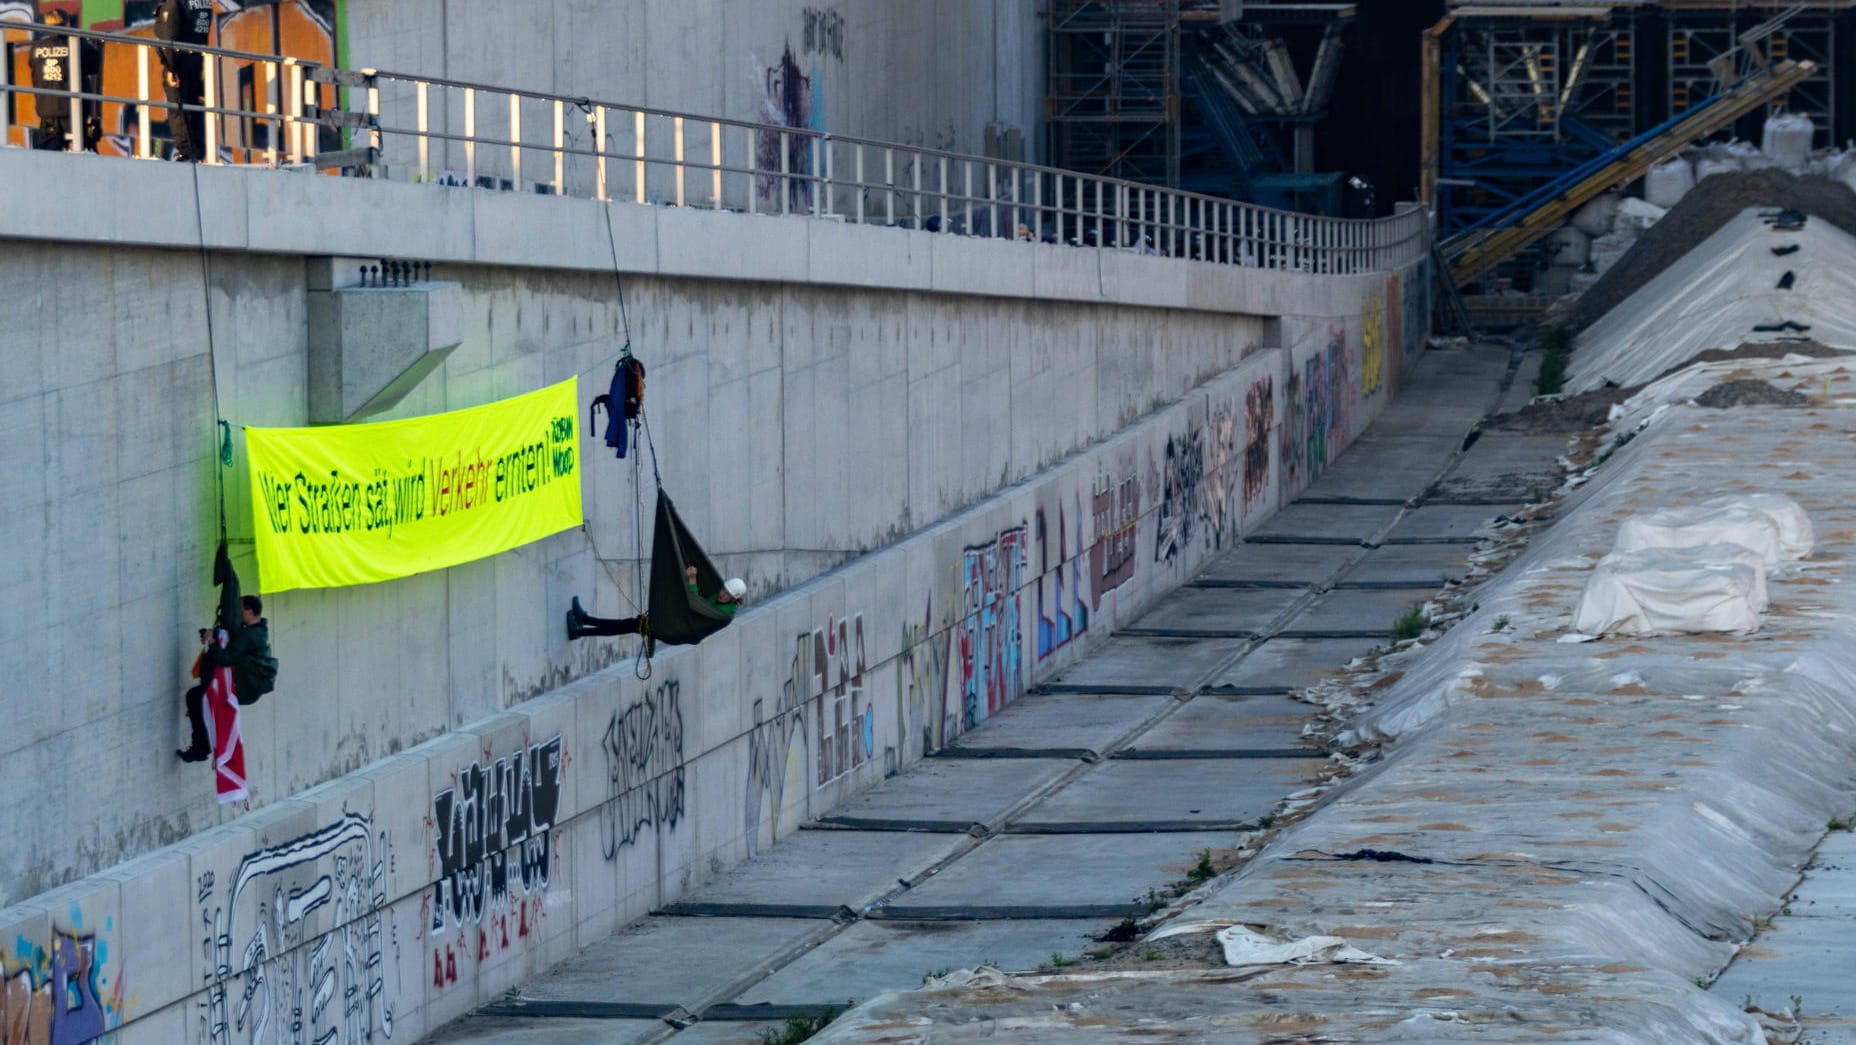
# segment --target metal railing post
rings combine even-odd
[[[780,174],[779,188],[780,202],[780,212],[782,216],[790,214],[792,201],[790,159],[790,145],[787,131],[781,130],[779,134]]]
[[[216,165],[219,161],[218,151],[220,136],[219,116],[211,110],[219,108],[218,83],[219,75],[217,55],[205,54],[203,63],[204,75],[204,97],[208,111],[204,113],[205,137],[205,164]]]
[[[635,193],[635,203],[642,204],[646,203],[646,120],[643,111],[634,112]]]
[[[747,190],[744,210],[749,214],[757,214],[758,179],[757,154],[757,133],[752,127],[744,128],[746,143]]]
[[[857,143],[854,147],[854,171],[856,186],[854,190],[855,202],[855,221],[860,225],[865,223],[865,169],[863,144]]]
[[[896,224],[895,211],[896,196],[895,185],[895,171],[894,166],[895,152],[894,148],[885,148],[885,183],[886,187],[885,202],[885,223],[892,227]]]
[[[511,94],[509,98],[509,106],[510,150],[512,175],[511,184],[512,190],[518,192],[522,191],[521,122],[521,95]]]
[[[266,114],[274,117],[266,124],[267,134],[266,162],[268,166],[275,168],[278,164],[278,141],[287,131],[280,114],[284,106],[284,95],[286,88],[281,61],[264,64],[268,74],[264,92]]]
[[[0,148],[10,143],[10,120],[9,111],[15,103],[15,97],[11,89],[11,60],[8,52],[8,59],[0,62]],[[146,65],[145,48],[137,47],[143,71],[141,77],[143,101],[142,111],[146,111]]]
[[[608,202],[610,198],[608,182],[607,152],[607,111],[605,106],[597,106],[594,112],[594,125],[597,199],[601,202]]]
[[[988,233],[993,237],[999,237],[999,218],[997,172],[994,164],[989,161],[986,165],[986,197],[988,201]],[[1015,229],[1008,232],[1008,238],[1015,235]]]
[[[70,91],[68,119],[69,117],[68,152],[79,153],[83,151],[85,131],[82,113],[83,102],[80,96],[83,91],[83,76],[81,52],[78,37],[68,36],[66,41],[69,55],[69,74],[67,85]]]
[[[710,128],[711,184],[713,210],[724,210],[722,168],[722,136],[720,123],[712,120]]]
[[[557,98],[553,107],[553,149],[554,169],[553,174],[554,196],[564,195],[564,181],[565,177],[564,160],[565,130],[564,122],[565,118],[564,107],[565,103]]]
[[[464,91],[464,129],[466,164],[466,182],[469,187],[476,187],[476,89],[466,87]]]
[[[964,187],[963,196],[965,208],[963,223],[963,235],[973,235],[972,225],[973,211],[973,161],[969,159],[963,163],[964,171]]]
[[[416,85],[416,120],[419,175],[419,181],[424,182],[432,180],[432,173],[430,161],[429,122],[429,83],[420,80]]]
[[[939,185],[941,204],[940,212],[941,220],[940,231],[947,232],[949,223],[948,174],[949,176],[948,158],[944,155],[939,158]]]
[[[152,45],[141,45],[136,47],[137,58],[138,108],[136,157],[146,159],[152,157],[150,100],[149,93],[149,73],[148,60],[152,49]],[[0,133],[0,142],[5,139],[4,133]],[[0,121],[4,121],[4,114],[0,112]],[[0,77],[6,75],[4,71],[0,71]],[[0,111],[6,107],[0,105]]]
[[[922,181],[921,177],[923,156],[917,154],[911,162],[911,176],[913,193],[911,206],[911,210],[915,228],[920,231],[925,223],[922,192]]]
[[[830,153],[829,142],[816,138],[809,139],[811,161],[809,173],[813,176],[813,213],[815,217],[823,216],[826,211],[827,201],[830,185]]]
[[[675,174],[675,203],[680,208],[686,206],[685,121],[682,116],[673,117],[673,155]]]
[[[1030,173],[1032,180],[1032,207],[1033,219],[1037,226],[1032,231],[1033,242],[1038,242],[1042,240],[1042,231],[1044,223],[1042,197],[1042,173],[1033,169]],[[1059,238],[1061,238],[1061,220],[1057,222],[1059,229]],[[1061,184],[1057,188],[1059,199],[1061,199]]]

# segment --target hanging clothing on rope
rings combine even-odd
[[[618,458],[624,458],[627,452],[629,426],[637,421],[643,404],[645,368],[642,362],[631,355],[628,344],[622,356],[616,364],[608,392],[594,398],[589,410],[589,426],[597,430],[597,411],[603,406],[607,411],[608,425],[604,439],[606,445],[614,449]],[[613,403],[620,404],[616,411]]]

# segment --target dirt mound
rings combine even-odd
[[[1756,379],[1742,379],[1720,383],[1694,399],[1696,404],[1704,407],[1721,408],[1763,405],[1786,406],[1800,406],[1808,402],[1808,396],[1798,392],[1781,389],[1765,381]]]
[[[1602,388],[1558,399],[1533,401],[1516,411],[1491,418],[1483,427],[1488,430],[1520,432],[1535,434],[1578,432],[1596,428],[1606,423],[1612,406],[1623,401],[1636,392],[1637,388]]]
[[[1768,168],[1756,171],[1713,175],[1701,181],[1676,207],[1643,234],[1636,244],[1578,299],[1567,319],[1575,330],[1581,330],[1604,315],[1748,207],[1794,208],[1856,236],[1856,194],[1840,182]]]
[[[1825,358],[1849,353],[1810,340],[1799,341],[1746,343],[1734,349],[1709,349],[1699,353],[1686,362],[1665,372],[1662,377],[1696,363],[1756,358],[1779,359],[1787,355],[1800,355],[1816,358]]]

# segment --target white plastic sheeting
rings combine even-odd
[[[1624,553],[1652,550],[1695,548],[1718,545],[1738,545],[1758,554],[1765,568],[1776,566],[1783,560],[1779,528],[1767,513],[1730,502],[1711,508],[1689,507],[1670,507],[1624,520],[1619,529],[1615,550]]]
[[[1797,232],[1774,229],[1761,217],[1771,211],[1747,209],[1580,334],[1570,365],[1566,389],[1582,393],[1610,382],[1626,386],[1647,383],[1710,348],[1731,349],[1750,342],[1775,342],[1805,337],[1836,348],[1856,348],[1856,239],[1824,221],[1811,219]],[[1800,248],[1783,255],[1773,254],[1774,248]],[[1780,289],[1787,273],[1791,273],[1790,289]]]
[[[1767,602],[1765,567],[1756,554],[1735,545],[1712,545],[1701,548],[1657,548],[1611,554],[1597,564],[1575,611],[1573,626],[1578,633],[1593,635],[1640,635],[1679,632],[1695,633],[1718,632],[1750,633],[1757,630]]]

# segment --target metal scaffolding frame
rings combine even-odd
[[[1051,126],[1055,165],[1086,173],[1174,187],[1179,184],[1181,147],[1181,0],[1052,0],[1047,113]]]

